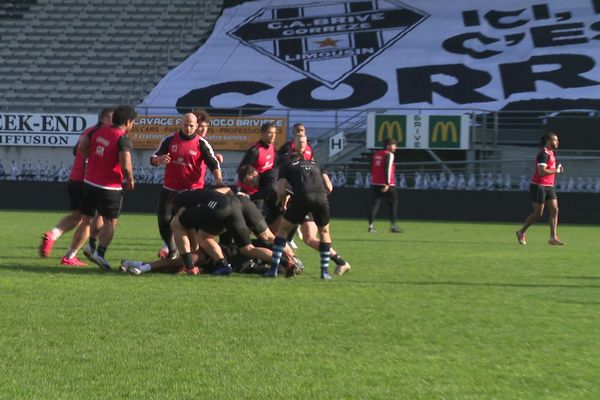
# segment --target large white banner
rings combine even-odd
[[[46,114],[38,113],[0,113],[0,146],[34,146],[57,147],[73,147],[77,144],[80,134],[89,127],[96,124],[98,120],[98,116],[94,114],[58,114],[50,113]]]
[[[252,107],[257,115],[273,108],[327,110],[405,108],[449,108],[495,110],[506,109],[600,109],[600,0],[554,0],[534,2],[526,0],[505,0],[498,2],[486,0],[379,0],[363,1],[266,0],[247,2],[224,10],[207,42],[195,53],[166,75],[140,105],[164,112],[184,111],[193,106],[216,108],[223,112],[241,107]]]

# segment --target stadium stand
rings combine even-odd
[[[130,0],[126,2],[113,0],[28,0],[12,1],[0,0],[0,89],[5,94],[0,99],[0,111],[62,111],[93,112],[107,104],[138,103],[170,69],[177,65],[205,41],[222,9],[222,0]]]

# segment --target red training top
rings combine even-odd
[[[379,186],[387,185],[391,186],[395,186],[395,175],[394,154],[386,149],[375,151],[372,158],[371,175],[371,184]]]
[[[91,137],[91,143],[87,167],[85,173],[84,182],[97,187],[110,190],[122,190],[123,172],[122,173],[119,157],[119,141],[125,132],[118,128],[113,126],[107,126],[96,130]]]
[[[74,151],[75,158],[74,159],[69,178],[69,180],[76,182],[83,182],[85,173],[86,159],[77,149],[80,140],[84,135],[88,135],[93,134],[94,131],[98,130],[101,126],[99,124],[88,128],[81,134]]]
[[[542,186],[554,186],[555,182],[556,175],[552,174],[540,176],[537,166],[542,165],[549,169],[556,170],[557,164],[554,152],[545,147],[538,153],[536,160],[536,167],[534,175],[532,177],[531,182],[537,185]]]
[[[261,174],[266,171],[271,169],[274,167],[275,157],[275,149],[273,144],[269,144],[266,148],[260,141],[253,146],[258,152],[255,162],[251,165]]]

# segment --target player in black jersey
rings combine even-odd
[[[229,275],[232,271],[231,266],[227,263],[222,250],[216,240],[217,236],[226,231],[230,234],[241,254],[250,258],[259,259],[268,262],[273,258],[271,250],[253,245],[250,236],[250,230],[246,225],[245,215],[258,237],[267,242],[274,239],[272,233],[266,229],[266,224],[262,218],[256,218],[258,211],[253,203],[248,201],[243,204],[243,199],[236,195],[227,187],[222,188],[185,191],[181,193],[175,198],[174,205],[178,211],[171,224],[175,241],[184,265],[180,273],[196,275],[200,272],[194,265],[192,252],[200,248],[215,262],[217,267],[213,274],[220,275]],[[244,210],[249,206],[254,207],[254,211]],[[283,262],[286,268],[291,264]]]
[[[291,195],[274,243],[270,270],[263,276],[272,277],[277,277],[277,269],[288,235],[300,225],[308,213],[312,213],[320,235],[320,242],[319,246],[321,270],[321,278],[325,280],[332,280],[328,270],[331,244],[331,236],[329,230],[329,224],[330,216],[327,195],[332,191],[333,187],[329,178],[314,161],[304,159],[301,153],[296,152],[291,155],[290,162],[280,169],[277,184],[277,191],[280,201],[283,202],[287,196]]]

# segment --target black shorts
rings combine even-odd
[[[84,183],[81,181],[75,181],[69,180],[67,186],[67,190],[69,197],[69,210],[83,210],[84,188]]]
[[[322,227],[328,224],[330,220],[330,215],[329,204],[325,193],[310,193],[300,197],[292,196],[288,203],[288,207],[283,217],[288,221],[294,224],[300,224],[304,221],[307,214],[311,212],[317,226]]]
[[[239,248],[241,248],[251,244],[251,233],[244,221],[243,218],[239,218],[235,217],[230,219],[226,226],[227,231],[230,233],[236,246]]]
[[[231,213],[231,205],[228,199],[224,196],[220,196],[216,195],[210,203],[188,208],[179,216],[179,221],[184,228],[189,229],[201,230],[212,235],[218,235],[224,231],[226,222]]]
[[[84,183],[83,207],[82,212],[84,215],[93,217],[97,214],[109,219],[115,219],[119,217],[122,207],[122,190],[110,190],[97,187]]]
[[[238,197],[241,203],[243,216],[246,224],[250,230],[256,234],[262,233],[268,229],[268,227],[264,217],[256,205],[249,198],[238,195]]]
[[[312,214],[313,213],[308,213],[305,217],[303,222],[314,222],[314,218]]]
[[[530,193],[532,202],[539,204],[543,204],[547,201],[557,199],[557,195],[554,186],[542,186],[532,183],[530,185]]]

